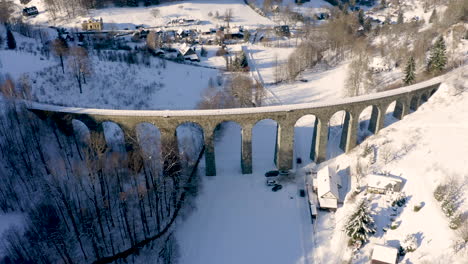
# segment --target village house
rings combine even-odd
[[[88,31],[92,30],[101,31],[103,28],[103,21],[101,17],[98,21],[98,19],[92,19],[92,18],[85,21],[83,21],[82,25],[82,29]]]
[[[199,62],[200,60],[199,56],[197,54],[194,49],[188,45],[184,43],[184,44],[180,46],[179,50],[179,54],[186,60],[195,61]]]
[[[24,8],[22,12],[23,16],[29,17],[30,16],[34,16],[39,14],[38,9],[34,6],[30,7]]]
[[[342,186],[338,176],[333,169],[326,165],[325,167],[318,171],[317,174],[316,184],[318,200],[320,208],[329,209],[333,209],[331,210],[337,209],[339,201],[339,193],[338,189]]]
[[[383,194],[388,191],[398,192],[401,191],[403,183],[402,179],[389,175],[384,175],[370,174],[367,178],[367,190],[370,192]]]
[[[395,264],[397,263],[398,251],[396,248],[387,246],[379,245],[375,244],[373,250],[371,260],[371,264]]]
[[[276,35],[283,37],[290,37],[290,30],[288,25],[283,25],[279,26],[275,26],[274,28]]]

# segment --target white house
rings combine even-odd
[[[341,187],[338,175],[336,175],[335,171],[327,166],[324,167],[317,172],[317,180],[316,180],[318,200],[319,200],[319,205],[321,208],[334,209],[338,208],[339,197],[339,193],[338,188]]]
[[[184,43],[184,44],[180,46],[179,51],[182,57],[183,56],[185,60],[196,61],[200,61],[200,60],[194,49],[188,45]]]
[[[393,176],[387,175],[383,175],[371,174],[367,176],[367,187],[369,192],[374,192],[383,194],[384,193],[388,190],[394,191],[397,192],[401,191],[402,185],[403,185],[403,181],[399,178]]]
[[[375,244],[373,250],[371,260],[371,264],[396,264],[398,255],[398,251],[396,248],[387,246],[379,245]]]

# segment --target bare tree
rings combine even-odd
[[[75,46],[70,48],[68,62],[70,69],[73,75],[77,81],[79,88],[81,94],[82,92],[82,82],[86,83],[86,75],[91,74],[92,64],[91,66],[91,61],[88,56],[87,50],[81,47]]]
[[[230,26],[230,22],[232,21],[233,17],[233,10],[231,9],[227,9],[225,10],[224,19],[227,23],[227,28],[231,27]]]
[[[52,50],[54,53],[54,54],[60,58],[61,68],[62,66],[62,72],[65,73],[63,57],[67,55],[69,51],[68,45],[65,39],[59,37],[52,42]]]

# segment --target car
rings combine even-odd
[[[265,177],[274,177],[279,175],[280,174],[279,171],[275,170],[271,170],[273,171],[269,171],[265,173]]]
[[[266,181],[266,185],[269,186],[274,186],[278,184],[279,183],[275,180],[269,179]]]
[[[282,189],[282,185],[278,184],[276,184],[272,189],[273,192],[277,192],[277,191]]]
[[[299,164],[303,163],[302,162],[302,159],[300,157],[296,159],[296,163]]]
[[[279,174],[281,175],[285,175],[286,176],[290,174],[290,171],[288,170],[279,170]]]
[[[305,190],[304,189],[300,189],[299,192],[300,197],[305,197]]]

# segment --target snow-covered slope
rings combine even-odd
[[[437,185],[447,183],[450,177],[454,177],[462,187],[462,195],[460,202],[459,212],[466,214],[468,207],[466,200],[468,196],[468,176],[466,172],[468,168],[468,83],[467,66],[453,72],[437,93],[426,103],[421,106],[418,111],[407,116],[403,120],[388,127],[371,137],[352,153],[340,156],[328,163],[337,164],[341,167],[354,166],[358,156],[362,156],[364,146],[375,146],[376,152],[376,162],[370,166],[369,172],[389,172],[404,179],[403,191],[408,198],[408,203],[394,220],[400,224],[396,230],[389,229],[385,234],[382,229],[390,223],[391,206],[387,203],[390,197],[386,195],[367,194],[366,198],[371,201],[378,229],[377,233],[361,251],[353,263],[367,263],[374,243],[398,247],[407,234],[416,234],[418,246],[417,250],[404,256],[407,263],[467,263],[467,252],[455,252],[453,245],[457,239],[456,232],[449,228],[449,220],[443,213],[439,202],[434,199],[433,192]],[[337,224],[334,236],[332,241],[341,241],[343,236],[341,229],[354,206],[356,199],[349,201],[336,212]],[[422,209],[418,212],[413,211],[413,206],[423,204]],[[454,87],[464,87],[464,93]],[[334,246],[333,242],[320,246]],[[391,152],[390,158],[386,158],[386,152]],[[444,262],[437,261],[444,258]]]

